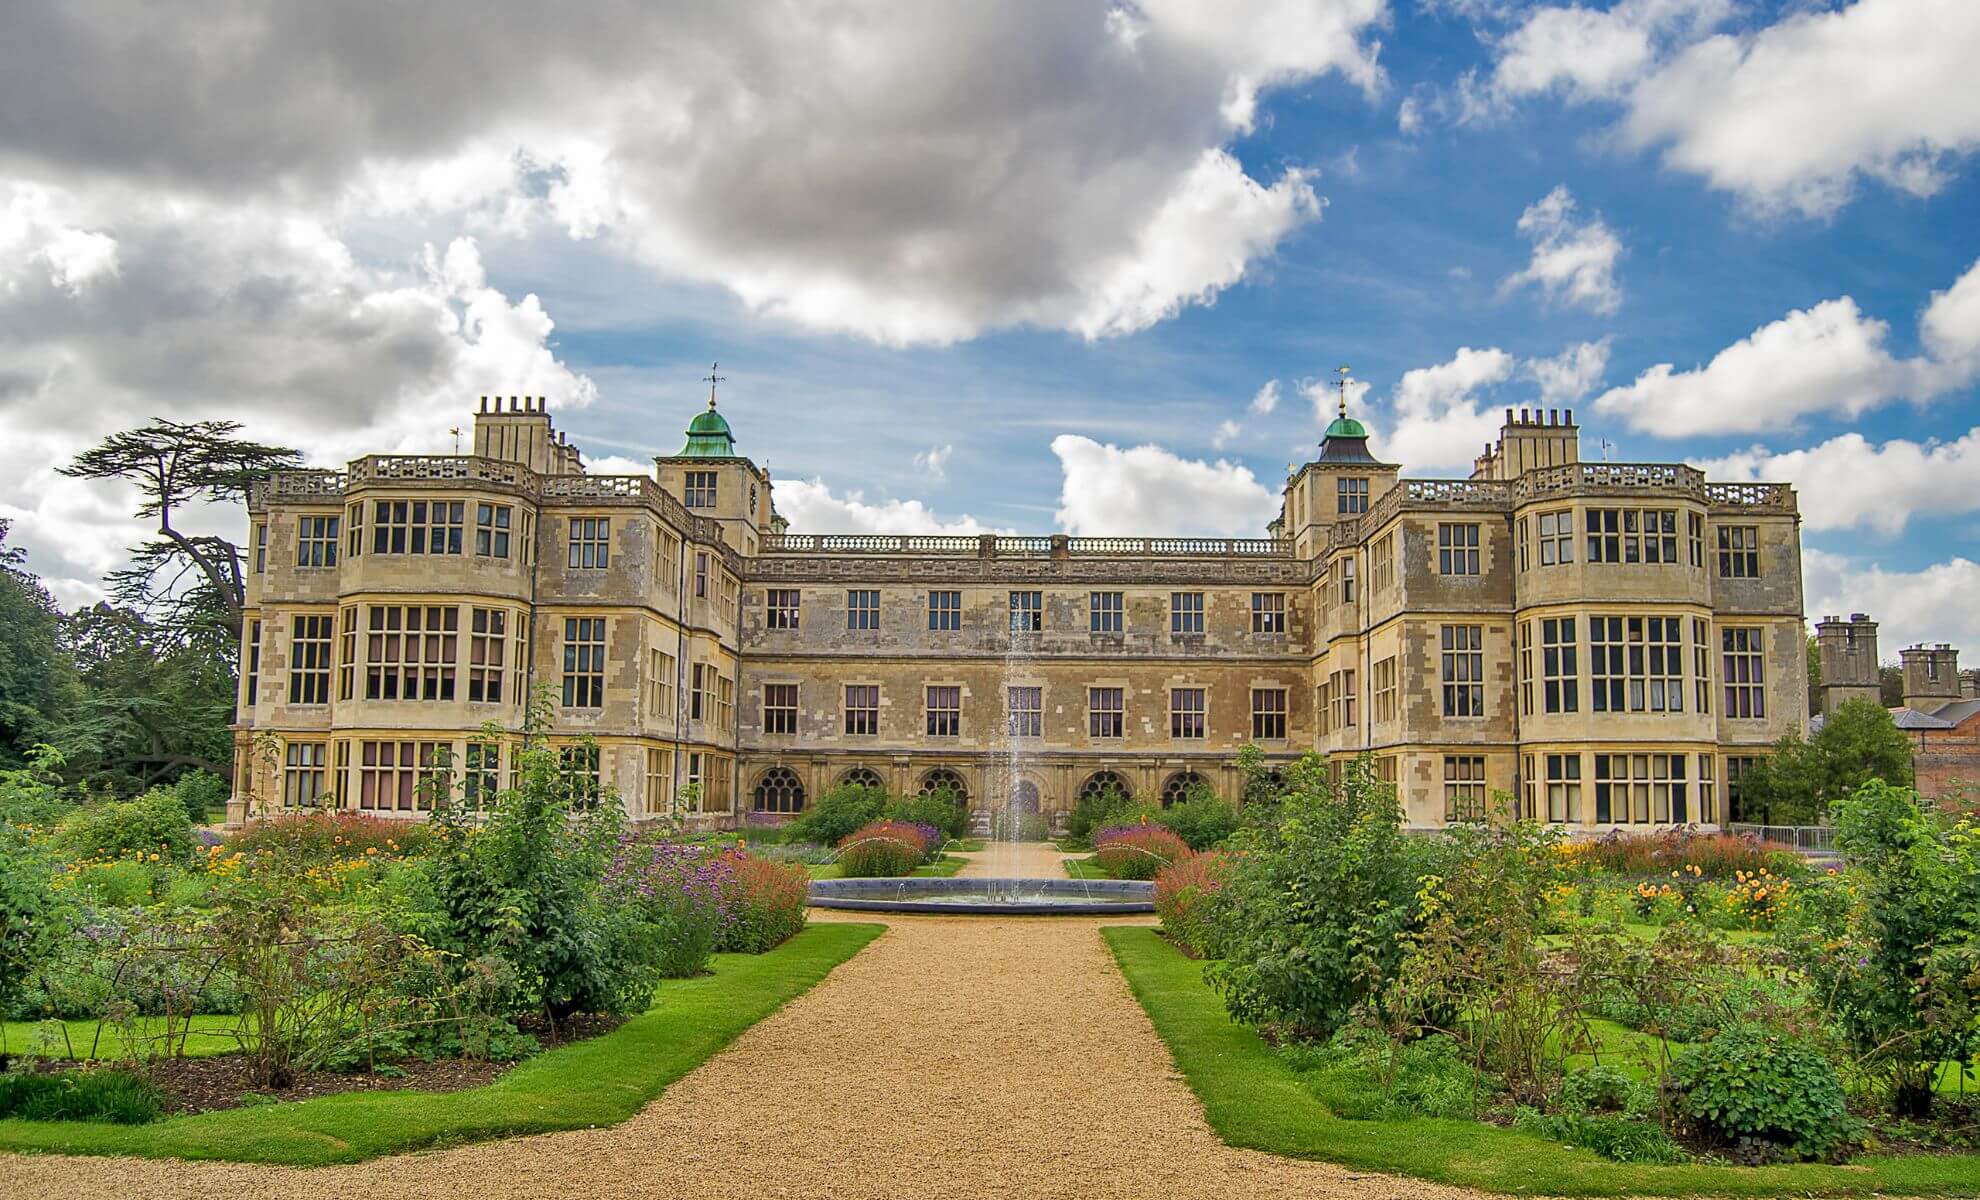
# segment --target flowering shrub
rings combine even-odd
[[[927,859],[941,840],[941,833],[934,826],[887,820],[866,823],[841,840],[839,862],[845,875],[850,877],[905,876]]]
[[[753,953],[767,952],[803,929],[806,920],[809,874],[803,866],[749,856],[739,848],[726,857],[731,872],[727,885],[732,891],[731,919],[717,949]]]
[[[1113,878],[1151,881],[1162,868],[1182,861],[1192,853],[1180,836],[1162,826],[1150,824],[1104,827],[1094,835],[1095,862]]]
[[[165,862],[183,862],[192,847],[192,828],[183,805],[170,792],[156,791],[136,800],[125,802],[104,802],[80,809],[65,819],[54,835],[57,848],[72,857],[82,859],[117,859],[139,854],[158,854]]]
[[[1755,873],[1737,872],[1733,886],[1726,893],[1724,904],[1730,912],[1750,926],[1758,928],[1772,928],[1776,920],[1786,910],[1793,884],[1788,879],[1774,875],[1765,867]]]
[[[1195,956],[1213,958],[1218,956],[1212,912],[1214,899],[1228,875],[1229,861],[1221,852],[1209,851],[1192,855],[1162,868],[1154,878],[1154,902],[1165,932]]]
[[[1595,840],[1560,842],[1559,851],[1570,868],[1630,876],[1668,877],[1672,871],[1684,872],[1696,879],[1730,879],[1739,871],[1754,873],[1764,867],[1778,875],[1799,869],[1800,859],[1791,849],[1747,836],[1700,833],[1682,829],[1651,834],[1611,833]]]
[[[264,850],[285,852],[306,861],[327,862],[369,855],[407,857],[423,854],[431,839],[431,829],[425,821],[403,821],[381,818],[360,812],[338,811],[287,814],[253,823],[227,841],[228,850],[249,853]]]
[[[732,920],[736,904],[733,861],[697,845],[625,838],[601,879],[600,899],[617,917],[611,924],[619,935],[619,952],[662,978],[685,978],[702,972]]]

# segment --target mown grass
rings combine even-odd
[[[4,1022],[4,1048],[15,1056],[30,1053],[50,1057],[83,1060],[114,1060],[128,1058],[125,1036],[116,1025],[87,1017],[60,1021],[61,1032],[55,1033],[52,1023],[24,1021]],[[204,1057],[233,1051],[241,1048],[232,1032],[241,1024],[238,1016],[203,1014],[192,1016],[184,1050],[185,1057]],[[134,1024],[133,1035],[148,1044],[162,1035],[166,1020],[161,1017],[139,1017]],[[53,1037],[44,1037],[44,1024]]]
[[[1067,875],[1073,879],[1102,880],[1114,878],[1111,874],[1091,857],[1085,858],[1067,858],[1061,860]]]
[[[448,1094],[412,1091],[355,1093],[186,1116],[135,1127],[0,1120],[0,1149],[314,1165],[360,1161],[389,1154],[517,1135],[616,1124],[630,1116],[757,1021],[814,985],[884,930],[879,924],[813,924],[781,947],[764,955],[718,954],[709,975],[662,984],[649,1011],[608,1034],[540,1054],[486,1087]]]
[[[1220,1000],[1202,980],[1202,963],[1185,958],[1151,928],[1117,927],[1103,931],[1122,971],[1204,1108],[1210,1125],[1228,1145],[1507,1193],[1576,1196],[1646,1195],[1835,1196],[1886,1193],[1909,1195],[1972,1195],[1980,1192],[1980,1156],[1864,1157],[1842,1167],[1811,1164],[1751,1168],[1699,1165],[1653,1166],[1618,1163],[1541,1138],[1474,1121],[1427,1119],[1391,1122],[1343,1120],[1326,1108],[1251,1029],[1231,1022]]]
[[[945,854],[935,862],[916,867],[910,873],[910,877],[951,877],[957,874],[968,860],[952,854]],[[841,866],[837,862],[826,864],[813,864],[807,868],[811,878],[815,880],[847,878]]]

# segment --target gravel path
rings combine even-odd
[[[0,1195],[9,1198],[127,1196],[154,1198],[238,1196],[324,1200],[333,1197],[697,1197],[974,1198],[1323,1197],[1458,1197],[1456,1189],[1227,1148],[1215,1138],[1089,919],[914,917],[894,920],[890,930],[808,993],[759,1024],[628,1122],[609,1129],[544,1135],[318,1170],[119,1159],[0,1157]]]
[[[1030,842],[1008,843],[990,842],[984,850],[971,855],[956,877],[981,878],[1062,879],[1067,877],[1061,862],[1068,856],[1049,842]]]

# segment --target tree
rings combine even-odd
[[[1899,707],[1903,705],[1904,688],[1902,668],[1894,664],[1884,664],[1879,667],[1879,701],[1886,709]]]
[[[120,479],[135,484],[144,498],[135,516],[156,520],[160,538],[132,548],[133,565],[112,575],[112,584],[118,598],[183,628],[210,627],[225,633],[228,645],[239,645],[244,598],[243,573],[239,547],[223,537],[185,534],[174,525],[174,516],[195,503],[242,503],[252,484],[301,461],[297,450],[237,438],[240,424],[228,421],[175,422],[156,418],[143,428],[115,433],[62,469],[62,474],[85,479]]]
[[[62,739],[86,774],[106,777],[117,791],[136,792],[196,769],[231,778],[232,737],[228,729],[235,699],[234,646],[154,623],[135,610],[100,603],[73,613],[63,621],[64,640],[85,686],[85,693]]]
[[[1810,740],[1791,734],[1776,744],[1775,751],[1741,779],[1742,808],[1767,823],[1802,824],[1821,821],[1833,805],[1874,779],[1896,787],[1909,787],[1912,781],[1911,746],[1885,709],[1868,699],[1854,699],[1840,706]]]
[[[1823,702],[1822,687],[1823,678],[1817,637],[1809,635],[1806,640],[1807,710],[1811,717],[1822,711]]]
[[[60,634],[61,619],[53,597],[27,567],[23,549],[5,545],[10,523],[0,519],[0,768],[21,767],[34,744],[59,740],[56,730],[70,715],[80,693],[74,670],[64,650]]]

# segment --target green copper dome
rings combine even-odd
[[[1325,430],[1324,438],[1366,438],[1368,434],[1367,429],[1357,420],[1343,415],[1336,418]]]
[[[734,457],[734,439],[726,419],[717,412],[712,397],[708,409],[696,415],[687,429],[687,441],[679,455],[686,457]]]

